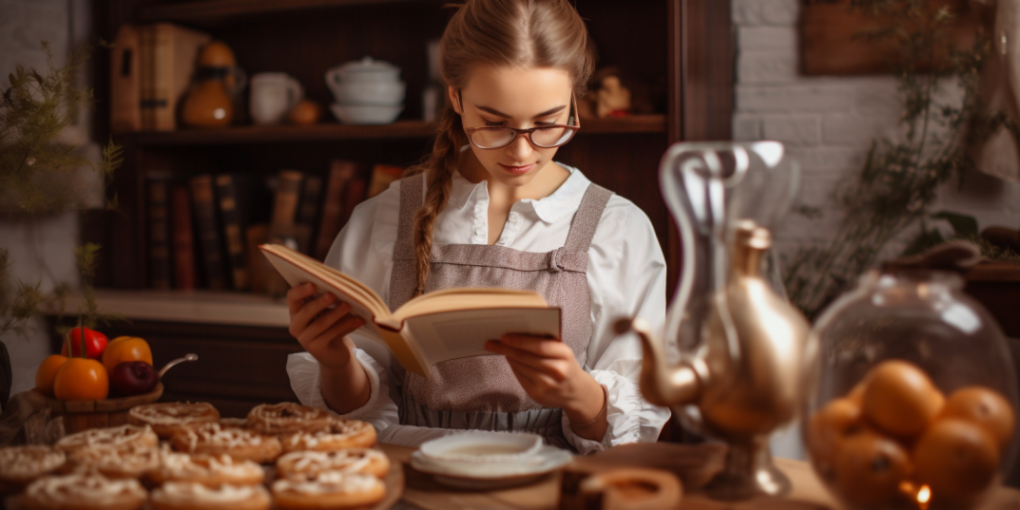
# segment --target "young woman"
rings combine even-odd
[[[383,193],[358,206],[324,262],[370,285],[394,309],[420,293],[456,287],[499,287],[540,292],[548,303],[563,309],[563,338],[555,340],[512,334],[486,344],[492,355],[451,360],[434,366],[429,380],[407,372],[381,347],[355,332],[364,322],[329,293],[312,300],[313,284],[297,285],[288,294],[292,333],[308,352],[290,356],[288,369],[295,392],[305,404],[329,408],[342,415],[373,422],[383,442],[413,445],[457,429],[513,430],[540,433],[549,443],[586,453],[624,442],[654,441],[670,413],[643,400],[637,384],[642,352],[636,339],[616,338],[610,326],[619,317],[640,316],[661,325],[665,315],[665,262],[653,229],[644,213],[629,201],[591,183],[580,170],[552,161],[558,149],[579,129],[575,99],[583,93],[593,67],[584,23],[567,0],[468,0],[454,15],[440,40],[441,68],[449,93],[431,158]]]

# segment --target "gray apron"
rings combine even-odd
[[[572,350],[579,365],[584,367],[592,331],[590,296],[587,281],[588,249],[611,192],[593,183],[588,187],[572,222],[564,247],[545,253],[524,252],[501,246],[468,244],[432,245],[430,274],[424,292],[463,287],[499,288],[538,291],[550,306],[561,308],[562,339]],[[569,448],[561,430],[561,408],[544,408],[525,393],[503,355],[486,355],[444,361],[432,367],[429,379],[407,372],[392,358],[394,369],[404,383],[399,412],[401,424],[436,428],[531,432],[542,435],[549,444]],[[413,233],[414,217],[424,202],[424,173],[403,179],[400,186],[400,211],[397,240],[394,248],[389,303],[394,311],[412,297],[416,284]]]

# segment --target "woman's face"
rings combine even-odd
[[[466,86],[460,92],[451,86],[449,90],[451,104],[462,117],[463,127],[505,126],[524,129],[547,124],[569,125],[568,118],[571,110],[572,82],[568,72],[560,69],[544,68],[524,68],[486,67],[473,72]],[[470,144],[471,150],[490,177],[508,186],[524,186],[531,182],[552,160],[559,148],[538,148],[531,144],[528,135],[518,134],[508,146],[496,149],[482,149]]]

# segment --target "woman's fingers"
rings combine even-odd
[[[341,339],[364,324],[364,319],[355,315],[347,314],[341,318],[320,334],[314,337],[304,345],[306,350],[310,352],[318,352],[327,348],[332,341],[337,339]]]
[[[543,373],[553,378],[554,380],[562,382],[567,378],[567,373],[566,360],[558,357],[547,357],[539,356],[531,352],[520,349],[498,342],[491,341],[486,343],[486,349],[492,352],[503,355],[508,359],[527,366]]]
[[[336,297],[329,293],[325,293],[317,298],[306,303],[295,313],[291,314],[290,332],[293,336],[297,337],[301,336],[306,328],[310,327],[310,324],[314,322],[316,316],[330,305],[336,302]]]
[[[552,358],[573,359],[573,351],[566,344],[561,341],[548,338],[529,335],[511,334],[506,334],[499,340],[504,344],[514,348],[529,352],[541,357]]]
[[[322,334],[349,313],[351,306],[345,303],[341,303],[335,308],[323,313],[319,316],[313,319],[301,333],[299,340],[303,339],[307,340],[316,338]]]
[[[546,373],[524,364],[508,358],[511,368],[518,377],[523,377],[530,382],[531,387],[540,390],[549,390],[557,387],[559,383]]]
[[[312,296],[315,292],[316,288],[314,284],[306,282],[306,283],[293,287],[287,291],[287,297],[290,313],[292,316],[298,312],[305,303],[308,297]]]

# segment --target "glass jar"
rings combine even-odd
[[[862,275],[856,288],[838,299],[821,314],[811,332],[818,340],[819,359],[813,374],[813,393],[806,403],[802,429],[814,469],[835,496],[852,508],[972,508],[980,504],[1011,466],[1018,446],[1014,433],[1017,386],[1012,354],[998,325],[980,304],[962,293],[963,279],[954,273],[917,270],[883,274],[874,271]]]

